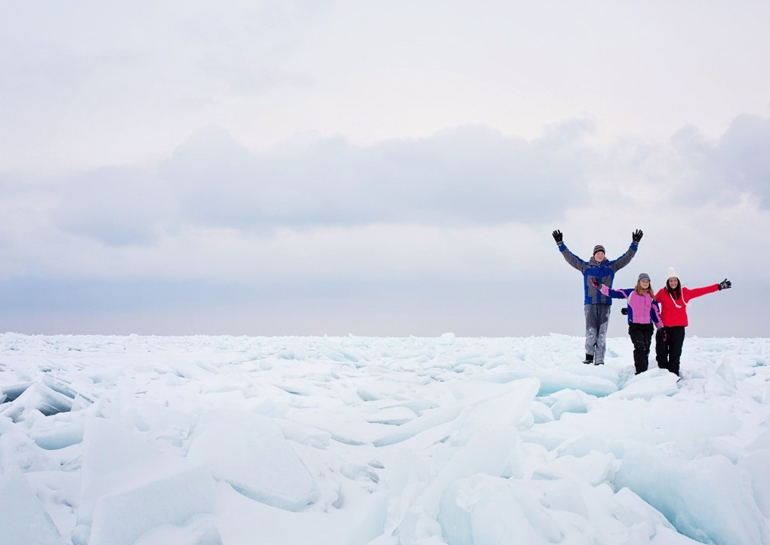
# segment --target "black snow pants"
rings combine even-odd
[[[656,335],[656,359],[659,367],[667,370],[679,376],[680,364],[680,360],[685,334],[685,326],[662,327]],[[666,337],[665,342],[662,338],[664,331]]]
[[[636,374],[640,374],[648,369],[649,356],[654,326],[650,323],[644,324],[631,323],[628,330],[634,349],[633,354]]]

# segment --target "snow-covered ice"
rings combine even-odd
[[[679,545],[691,543],[770,545],[770,339],[686,339],[682,361],[683,381],[656,367],[634,377],[631,342],[625,337],[609,338],[606,366],[582,365],[582,338],[559,335],[523,338],[461,338],[449,333],[436,338],[300,337],[184,337],[33,336],[0,334],[0,545],[242,545],[253,544],[358,545],[628,544]]]

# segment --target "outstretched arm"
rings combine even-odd
[[[684,288],[682,290],[682,295],[685,301],[689,301],[694,298],[699,297],[706,294],[713,293],[722,289],[726,289],[732,286],[730,282],[726,280],[721,283],[694,289]],[[724,286],[726,287],[721,287],[726,281],[729,284]]]
[[[609,288],[607,285],[603,284],[599,285],[595,278],[596,277],[591,277],[591,282],[594,287],[598,287],[600,292],[604,295],[611,298],[622,299],[627,299],[633,289],[624,290],[618,290]]]
[[[608,286],[604,284],[600,284],[597,278],[593,276],[589,276],[588,279],[590,284],[604,295],[611,298],[623,299],[627,299],[633,290],[631,289],[619,290],[613,289]]]

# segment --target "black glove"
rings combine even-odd
[[[628,309],[627,307],[623,307],[621,310],[621,314],[624,315],[628,315]]]
[[[657,337],[660,342],[666,342],[667,338],[666,332],[664,328],[660,328],[657,333]]]
[[[593,287],[598,288],[600,287],[600,285],[596,277],[592,276],[589,276],[589,282]]]
[[[727,289],[731,288],[731,283],[729,280],[725,279],[723,281],[718,284],[719,290]]]
[[[553,231],[552,235],[557,244],[558,245],[562,245],[561,244],[563,240],[563,236],[560,230],[557,230]]]
[[[643,234],[642,230],[638,229],[632,233],[632,239],[634,243],[638,244],[642,238]]]

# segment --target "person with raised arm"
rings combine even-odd
[[[707,294],[731,288],[731,282],[726,279],[719,283],[699,288],[690,289],[682,286],[678,274],[674,268],[670,267],[667,272],[667,282],[665,287],[657,292],[656,299],[661,306],[661,314],[664,327],[657,332],[656,339],[656,359],[659,367],[665,369],[679,376],[680,370],[680,361],[685,333],[685,329],[688,325],[687,306],[692,299]]]
[[[614,260],[605,260],[605,247],[601,245],[595,245],[592,257],[587,262],[581,259],[571,252],[563,242],[563,233],[559,230],[553,231],[552,235],[562,255],[567,263],[582,273],[583,277],[585,325],[586,329],[585,356],[583,363],[588,364],[603,365],[606,347],[606,334],[611,308],[611,299],[602,293],[588,281],[589,277],[596,277],[599,283],[611,287],[616,272],[627,265],[636,254],[643,232],[638,229],[632,233],[632,242],[628,250],[621,256]]]
[[[595,277],[590,278],[592,285],[599,288],[601,293],[612,298],[625,299],[628,306],[622,310],[628,317],[628,332],[634,347],[633,355],[636,375],[648,370],[650,350],[654,327],[660,329],[663,325],[658,303],[655,299],[655,293],[651,286],[649,274],[640,273],[635,288],[615,290],[599,283]]]

